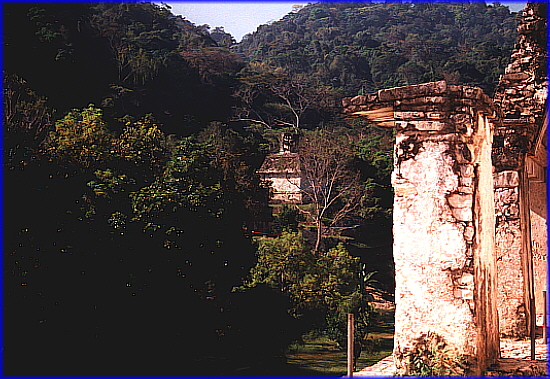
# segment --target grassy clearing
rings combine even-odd
[[[334,376],[341,376],[347,374],[347,360],[346,351],[339,349],[335,342],[322,337],[310,339],[304,339],[305,344],[300,346],[295,346],[287,355],[287,363],[303,370],[311,375]],[[382,350],[370,353],[363,351],[356,366],[358,370],[372,365],[391,354],[391,346],[389,350],[387,344],[380,346]]]
[[[200,365],[201,369],[197,373],[189,371],[185,375],[204,375],[206,371],[209,375],[224,376],[325,376],[340,377],[347,374],[347,360],[346,351],[338,348],[336,342],[322,336],[303,337],[304,343],[291,345],[286,354],[286,358],[248,363],[249,367],[239,367],[237,362],[233,360],[214,360],[203,359]],[[363,350],[358,362],[356,372],[376,363],[391,354],[393,346],[393,338],[394,332],[393,317],[383,317],[376,320],[375,325],[371,325],[368,337],[370,344],[369,351]]]
[[[279,371],[276,375],[311,376],[344,376],[347,372],[347,354],[345,350],[339,349],[336,342],[322,336],[309,335],[303,338],[304,344],[292,344],[286,354],[286,364],[283,371]],[[367,337],[367,345],[362,352],[356,366],[357,372],[376,363],[392,353],[394,333],[394,314],[393,309],[385,310],[373,310],[372,317],[372,323],[369,328],[369,333]]]
[[[253,367],[242,368],[235,371],[227,372],[226,375],[250,376],[325,376],[340,377],[347,374],[347,358],[345,350],[340,350],[335,342],[323,337],[309,337],[304,339],[304,345],[292,345],[286,355],[286,363],[282,362],[259,363]],[[374,352],[363,351],[358,361],[356,371],[361,370],[376,363],[391,354],[393,346],[393,325],[383,325],[376,327],[380,330],[369,334]]]
[[[346,351],[339,349],[336,342],[321,336],[315,337],[304,337],[304,344],[300,345],[296,344],[291,346],[287,354],[287,369],[295,371],[295,375],[338,376],[344,376],[347,372],[347,358]],[[391,354],[393,347],[394,326],[393,321],[393,317],[381,317],[370,329],[368,337],[369,345],[369,349],[363,350],[357,364],[356,370],[358,371],[374,364]]]

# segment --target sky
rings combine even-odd
[[[306,5],[315,1],[300,2],[299,0],[294,1],[220,1],[216,2],[202,1],[168,2],[166,3],[172,7],[172,13],[183,16],[196,25],[208,24],[211,28],[223,26],[225,31],[229,33],[239,42],[245,34],[254,32],[258,26],[271,22],[279,20],[287,14],[292,11],[293,5]],[[524,8],[525,2],[518,1],[514,2],[500,1],[501,4],[509,6],[510,10],[516,12]],[[489,4],[493,2],[492,0],[486,0]]]
[[[299,0],[294,1],[278,2],[271,1],[267,2],[254,1],[242,2],[235,1],[215,2],[166,2],[172,7],[171,12],[177,15],[181,15],[196,25],[208,24],[212,28],[219,26],[223,26],[225,31],[229,33],[239,42],[245,34],[254,32],[258,26],[271,22],[279,20],[287,14],[291,12],[292,6],[300,4],[305,5],[308,3],[300,3]]]

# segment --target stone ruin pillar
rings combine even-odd
[[[358,115],[379,126],[395,128],[396,134],[392,180],[395,194],[393,224],[396,298],[394,357],[399,374],[409,374],[415,356],[427,354],[433,347],[459,371],[446,374],[461,373],[459,363],[463,359],[468,362],[470,373],[478,374],[499,357],[498,319],[496,305],[496,282],[494,240],[495,221],[491,154],[493,105],[491,101],[479,88],[449,85],[445,81],[381,90],[372,94],[342,99],[346,114]]]
[[[544,302],[541,292],[547,290],[546,173],[546,113],[547,91],[546,3],[528,3],[522,14],[522,20],[518,27],[519,38],[509,63],[497,86],[494,102],[501,112],[502,123],[495,128],[493,151],[496,217],[497,266],[499,273],[499,286],[498,305],[501,335],[513,337],[528,337],[532,324],[531,314],[536,313],[542,326]],[[537,302],[532,310],[532,298]]]

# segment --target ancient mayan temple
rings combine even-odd
[[[280,145],[279,152],[267,156],[261,166],[257,171],[263,181],[270,183],[271,190],[270,203],[294,203],[301,204],[303,200],[302,197],[303,192],[304,180],[300,167],[300,160],[297,151],[298,135],[294,133],[282,133],[279,143]]]
[[[374,124],[396,130],[392,181],[394,189],[394,256],[396,275],[396,301],[394,359],[399,373],[408,374],[413,357],[422,347],[435,346],[450,352],[452,357],[463,357],[472,373],[478,375],[500,355],[499,336],[528,336],[538,317],[540,323],[543,311],[542,291],[547,289],[546,167],[547,80],[546,65],[546,4],[529,3],[523,12],[518,41],[509,65],[500,80],[493,100],[479,88],[449,84],[443,81],[382,90],[366,95],[343,99],[344,112],[364,118]]]

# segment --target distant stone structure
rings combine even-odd
[[[302,193],[304,181],[300,166],[300,160],[297,151],[298,135],[294,133],[282,133],[281,135],[279,152],[267,156],[260,168],[257,172],[263,181],[269,182],[271,187],[271,203],[292,203],[301,204],[303,200]]]
[[[415,353],[431,344],[451,352],[450,357],[466,356],[471,373],[478,375],[499,357],[499,335],[526,336],[534,326],[534,315],[542,312],[542,291],[546,289],[546,123],[547,93],[546,54],[546,5],[528,3],[519,27],[520,37],[509,66],[500,80],[494,101],[476,87],[450,85],[444,81],[383,90],[367,95],[343,99],[344,112],[362,117],[380,126],[394,128],[396,132],[392,181],[394,188],[394,250],[396,293],[394,359],[398,373],[409,374]]]

